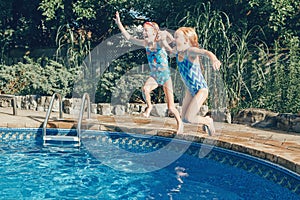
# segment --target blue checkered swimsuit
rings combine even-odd
[[[153,51],[151,51],[149,47],[146,47],[146,51],[147,57],[151,72],[150,71],[150,76],[154,78],[159,85],[164,85],[164,84],[170,77],[170,70],[168,62],[168,55],[165,49],[160,48],[162,47],[157,46],[157,49]]]
[[[176,54],[176,59],[180,74],[187,88],[193,97],[194,96],[195,96],[200,89],[204,88],[208,88],[207,84],[203,76],[201,68],[199,64],[195,64],[190,61],[186,55],[182,61],[179,61],[178,56],[178,54]]]

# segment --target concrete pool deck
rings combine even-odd
[[[202,126],[193,125],[185,123],[184,134],[175,135],[176,122],[174,118],[164,118],[156,117],[144,118],[137,116],[105,116],[92,114],[91,120],[85,120],[82,129],[102,130],[119,131],[133,133],[137,133],[155,135],[167,137],[171,137],[209,144],[220,147],[252,155],[278,164],[299,174],[300,175],[300,133],[288,132],[270,129],[260,129],[251,127],[247,125],[235,124],[231,124],[215,122],[217,136],[210,136],[202,130]],[[9,128],[41,128],[47,112],[24,110],[18,110],[18,115],[12,115],[12,108],[0,108],[0,127]],[[64,114],[64,120],[54,120],[58,117],[58,113],[53,112],[48,123],[48,128],[74,128],[76,125],[73,119],[77,120],[78,117],[74,115]]]

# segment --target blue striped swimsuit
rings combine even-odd
[[[189,60],[186,55],[182,61],[179,61],[178,56],[178,54],[176,54],[176,59],[180,74],[187,88],[193,97],[194,96],[195,96],[200,89],[204,88],[208,88],[207,84],[203,76],[201,68],[199,64],[195,64],[190,61]]]
[[[170,70],[168,62],[168,56],[166,51],[158,46],[156,50],[152,51],[151,51],[149,47],[146,47],[146,53],[147,57],[151,72],[150,71],[150,76],[154,78],[159,85],[164,85],[164,84],[170,77]]]

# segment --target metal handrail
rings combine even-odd
[[[90,99],[90,98],[88,93],[84,93],[83,98],[82,96],[82,100],[79,116],[77,128],[77,133],[79,138],[80,137],[81,131],[81,127],[83,115],[84,113],[85,103],[87,100],[87,119],[90,119],[91,117]]]
[[[62,98],[60,94],[56,93],[55,92],[52,96],[49,106],[49,107],[46,114],[45,120],[43,124],[43,136],[47,135],[46,134],[46,131],[47,125],[50,115],[51,114],[54,102],[54,101],[56,98],[56,96],[59,100],[59,118],[61,119],[63,118],[62,105]]]
[[[81,127],[83,116],[85,109],[85,104],[87,101],[87,119],[90,119],[91,117],[90,98],[88,93],[84,93],[83,97],[82,98],[81,106],[79,116],[77,128],[77,132],[76,141],[78,141],[78,146],[80,146],[80,141]],[[63,118],[62,105],[62,99],[60,94],[55,93],[52,97],[50,103],[45,119],[43,126],[43,138],[47,138],[46,135],[47,137],[46,132],[47,124],[52,110],[54,101],[56,98],[56,96],[59,100],[59,118],[61,119]],[[61,140],[62,138],[63,137],[56,137],[56,141],[57,139]],[[44,139],[44,145],[45,143],[47,139]],[[65,136],[63,139],[66,139]],[[54,139],[52,138],[48,138],[49,139]],[[67,140],[70,141],[74,141],[72,140]],[[70,138],[73,139],[75,138]]]

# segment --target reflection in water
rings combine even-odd
[[[176,178],[178,182],[179,182],[177,186],[173,188],[172,188],[168,194],[170,196],[170,200],[173,200],[172,194],[175,193],[181,192],[180,191],[181,187],[184,182],[182,178],[184,177],[188,177],[189,175],[186,171],[186,169],[182,167],[177,166],[176,168],[175,166]]]

